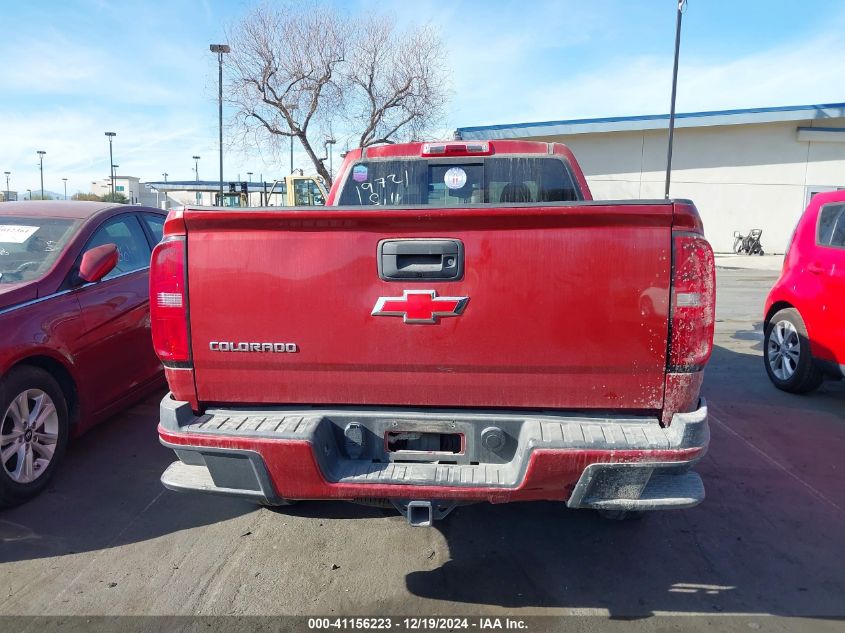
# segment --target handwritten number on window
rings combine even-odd
[[[371,182],[364,182],[356,186],[356,192],[358,196],[359,203],[363,205],[365,196],[371,205],[396,204],[401,200],[401,194],[397,191],[395,187],[389,187],[393,191],[387,191],[389,182],[396,186],[406,185],[409,181],[407,169],[404,172],[404,180],[398,174],[389,174],[383,177],[375,179]]]

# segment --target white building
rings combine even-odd
[[[140,180],[138,177],[115,175],[115,194],[121,194],[125,196],[130,204],[135,204],[139,203],[142,195]],[[111,178],[106,178],[92,183],[92,193],[101,196],[111,193]]]
[[[151,182],[142,184],[150,193],[146,195],[160,196],[159,207],[166,208],[183,205],[192,206],[218,206],[220,182],[216,180],[210,181],[184,181]],[[225,181],[223,189],[224,195],[224,206],[242,206],[246,207],[265,206],[285,206],[287,197],[287,185],[284,179],[267,182]],[[160,204],[166,200],[166,207]],[[241,185],[246,185],[244,190]]]
[[[671,198],[692,198],[702,215],[707,236],[718,252],[729,252],[733,245],[733,232],[759,228],[763,230],[762,243],[768,253],[783,253],[800,214],[814,193],[845,188],[845,103],[689,113],[677,114],[672,167]],[[664,198],[669,115],[649,115],[458,128],[462,139],[519,139],[560,142],[570,147],[580,163],[595,199]]]

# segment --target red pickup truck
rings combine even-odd
[[[573,154],[564,145],[520,141],[452,142],[376,146],[348,153],[324,207],[227,209],[192,208],[171,212],[150,266],[151,314],[154,344],[172,389],[161,403],[160,440],[180,458],[161,477],[166,488],[238,496],[275,506],[302,499],[336,499],[393,505],[415,526],[429,525],[462,503],[555,500],[622,518],[647,510],[695,506],[704,498],[702,480],[690,467],[705,454],[709,439],[706,406],[699,396],[703,370],[711,352],[714,320],[714,260],[695,206],[687,200],[595,202]]]

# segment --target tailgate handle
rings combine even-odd
[[[460,240],[452,239],[387,239],[379,242],[378,249],[378,269],[380,278],[387,281],[394,280],[410,281],[417,280],[460,280],[463,276],[463,245]]]

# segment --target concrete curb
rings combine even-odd
[[[717,268],[728,269],[765,271],[770,272],[779,272],[782,270],[784,255],[766,255],[762,256],[752,255],[720,254],[715,254],[715,264]]]

